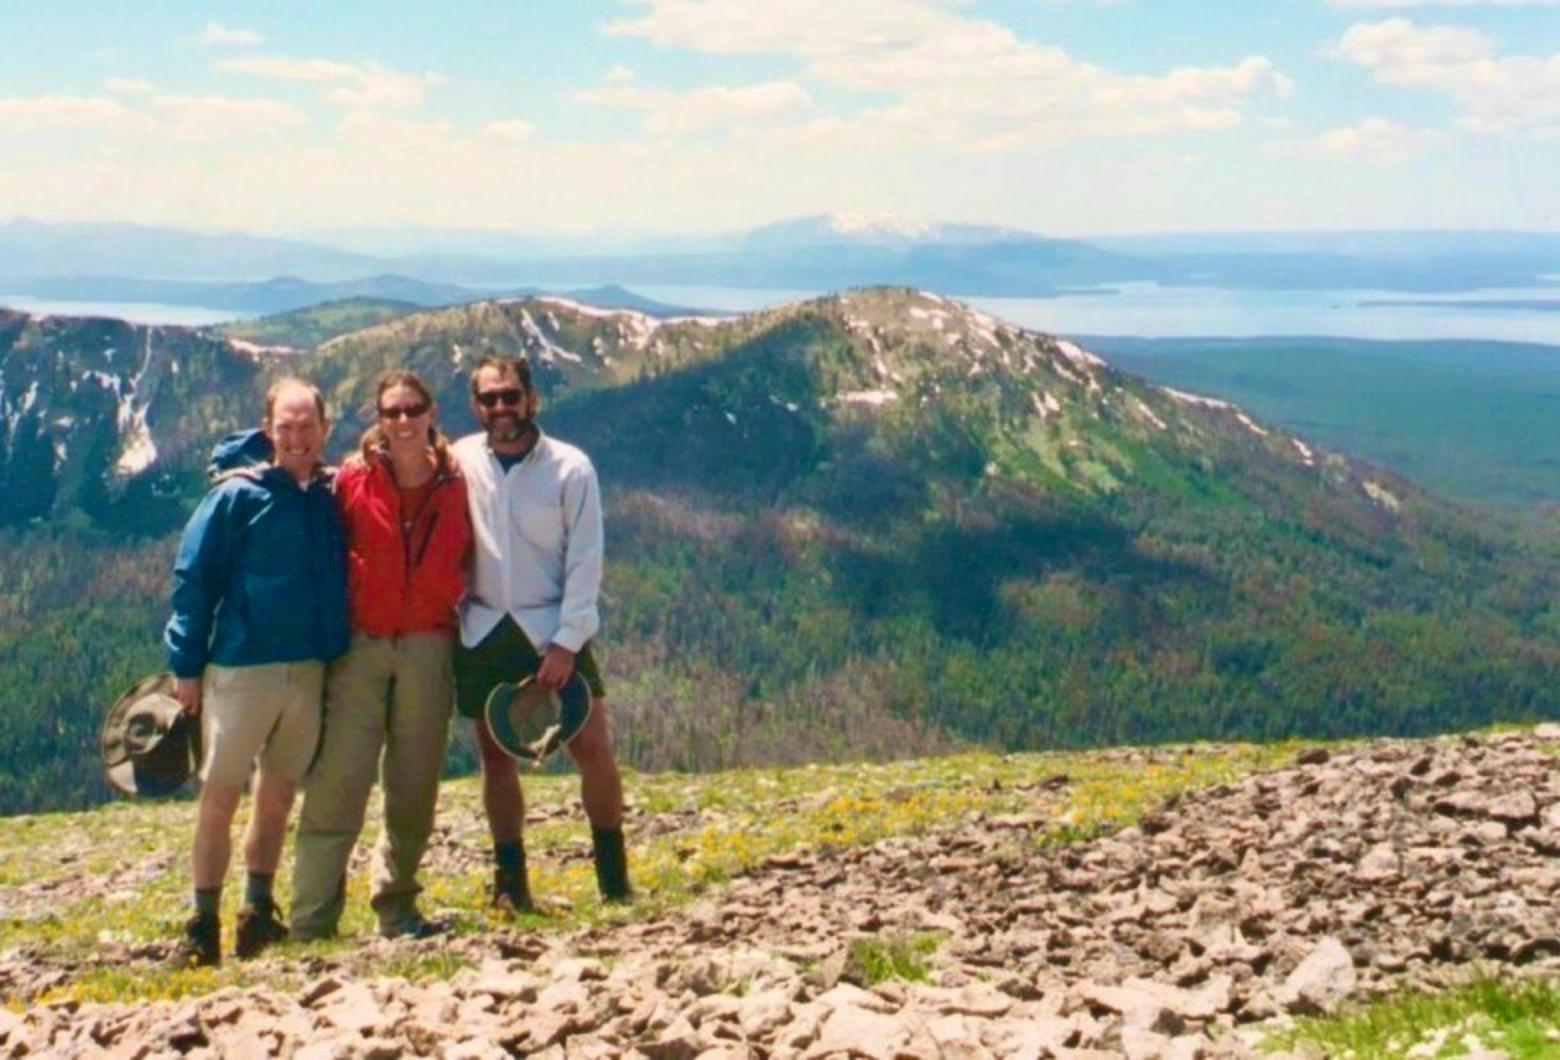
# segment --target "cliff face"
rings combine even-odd
[[[258,413],[251,400],[262,371],[254,353],[191,329],[137,325],[113,319],[40,317],[0,309],[0,488],[8,499],[0,525],[24,525],[75,512],[120,529],[156,529],[181,512],[179,476],[202,463],[210,440],[234,423],[254,423]]]

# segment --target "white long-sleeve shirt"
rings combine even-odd
[[[576,652],[599,630],[598,598],[603,566],[603,533],[599,485],[590,459],[578,448],[540,434],[528,456],[505,472],[482,433],[464,437],[451,447],[467,483],[475,555],[472,579],[460,616],[462,644],[473,648],[510,614],[540,653],[555,644]]]

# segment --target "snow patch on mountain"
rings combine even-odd
[[[577,354],[554,343],[536,323],[527,309],[522,309],[521,316],[522,331],[539,345],[538,358],[547,363],[551,363],[557,358],[580,364],[584,360]]]
[[[149,326],[145,331],[141,365],[121,395],[116,417],[116,424],[119,435],[124,441],[124,448],[114,468],[115,474],[126,477],[139,473],[151,465],[158,455],[146,420],[151,398],[150,394],[142,395],[143,381],[147,379],[154,355],[153,338],[157,329]]]
[[[888,390],[864,390],[840,393],[839,401],[849,404],[860,404],[872,406],[882,406],[897,401],[899,397],[898,393]]]
[[[1181,391],[1168,387],[1159,388],[1174,399],[1183,403],[1216,409],[1230,409],[1235,407],[1229,402]]]
[[[1097,355],[1078,346],[1068,340],[1055,340],[1056,349],[1070,360],[1079,365],[1093,367],[1106,367],[1107,363]]]
[[[158,452],[146,422],[146,411],[143,407],[134,414],[123,451],[114,468],[115,474],[124,477],[130,477],[143,471],[155,462]]]
[[[1143,418],[1160,430],[1166,430],[1167,426],[1163,420],[1155,414],[1149,406],[1140,399],[1135,396],[1131,398],[1133,408]]]
[[[1389,511],[1396,512],[1401,509],[1401,502],[1399,498],[1385,487],[1378,483],[1370,480],[1365,480],[1362,484],[1363,491],[1376,503]]]

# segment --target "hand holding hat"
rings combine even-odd
[[[539,766],[557,750],[577,737],[590,717],[593,701],[586,680],[575,671],[558,691],[544,687],[533,674],[496,685],[487,698],[484,713],[485,723],[496,744],[517,760]]]
[[[196,773],[201,759],[201,732],[199,716],[188,713],[176,694],[176,679],[170,673],[160,673],[139,681],[112,705],[100,734],[100,752],[108,784],[124,795],[160,797],[178,792]]]

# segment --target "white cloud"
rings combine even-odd
[[[1447,134],[1436,130],[1412,128],[1386,119],[1373,117],[1352,125],[1327,131],[1308,141],[1274,145],[1267,149],[1269,153],[1345,160],[1377,165],[1389,165],[1410,162],[1447,139]]]
[[[96,144],[111,138],[135,138],[152,150],[173,140],[199,142],[216,141],[237,136],[274,135],[306,124],[304,117],[288,105],[275,100],[163,95],[149,98],[136,107],[112,98],[51,96],[0,99],[0,129],[62,135],[90,133]]]
[[[536,131],[536,127],[533,123],[519,119],[506,120],[490,122],[483,126],[483,131],[487,136],[501,141],[516,142],[524,141],[533,137]]]
[[[1477,30],[1451,26],[1421,27],[1403,17],[1351,26],[1338,43],[1337,54],[1373,72],[1378,81],[1396,86],[1440,92],[1452,98],[1460,108],[1459,127],[1482,134],[1527,131],[1541,135],[1560,134],[1560,56],[1498,56],[1493,40]]]
[[[0,98],[0,128],[15,131],[34,131],[47,132],[84,129],[110,129],[135,121],[136,113],[117,100],[104,97],[37,96]]]
[[[209,22],[200,33],[198,38],[201,43],[210,46],[244,46],[261,44],[264,39],[259,33],[249,30],[228,27],[216,22]]]
[[[282,102],[262,98],[238,99],[216,96],[159,96],[151,100],[152,113],[160,120],[164,132],[179,137],[204,141],[231,137],[274,136],[306,124],[306,120],[300,112]]]
[[[155,87],[151,82],[144,79],[124,77],[109,77],[104,80],[103,85],[108,91],[123,95],[146,95],[155,91]]]
[[[631,87],[611,87],[578,93],[576,98],[583,102],[643,111],[644,131],[653,135],[697,132],[716,127],[770,122],[791,116],[811,107],[812,101],[804,89],[792,82],[767,82],[734,87],[708,86],[684,93]]]
[[[1076,137],[1148,134],[1228,128],[1243,122],[1248,103],[1257,97],[1290,95],[1294,83],[1263,56],[1248,56],[1232,66],[1181,68],[1159,77],[1125,75],[1074,59],[1061,49],[1023,40],[996,23],[966,16],[952,0],[860,0],[844,6],[831,0],[773,0],[761,6],[727,0],[630,0],[646,11],[608,24],[608,33],[643,38],[661,46],[721,55],[773,54],[795,57],[804,63],[803,81],[816,80],[835,88],[886,96],[890,102],[850,118],[812,124],[822,135],[921,142],[930,137],[967,148],[1003,149],[1045,145]]]
[[[635,75],[633,70],[623,64],[615,64],[606,73],[604,79],[608,84],[622,84],[633,80]]]
[[[349,63],[325,59],[273,56],[220,60],[213,65],[220,72],[331,86],[322,93],[322,98],[330,103],[350,109],[372,109],[416,106],[424,101],[428,90],[444,83],[444,78],[436,73],[408,74],[393,70],[376,63]]]

